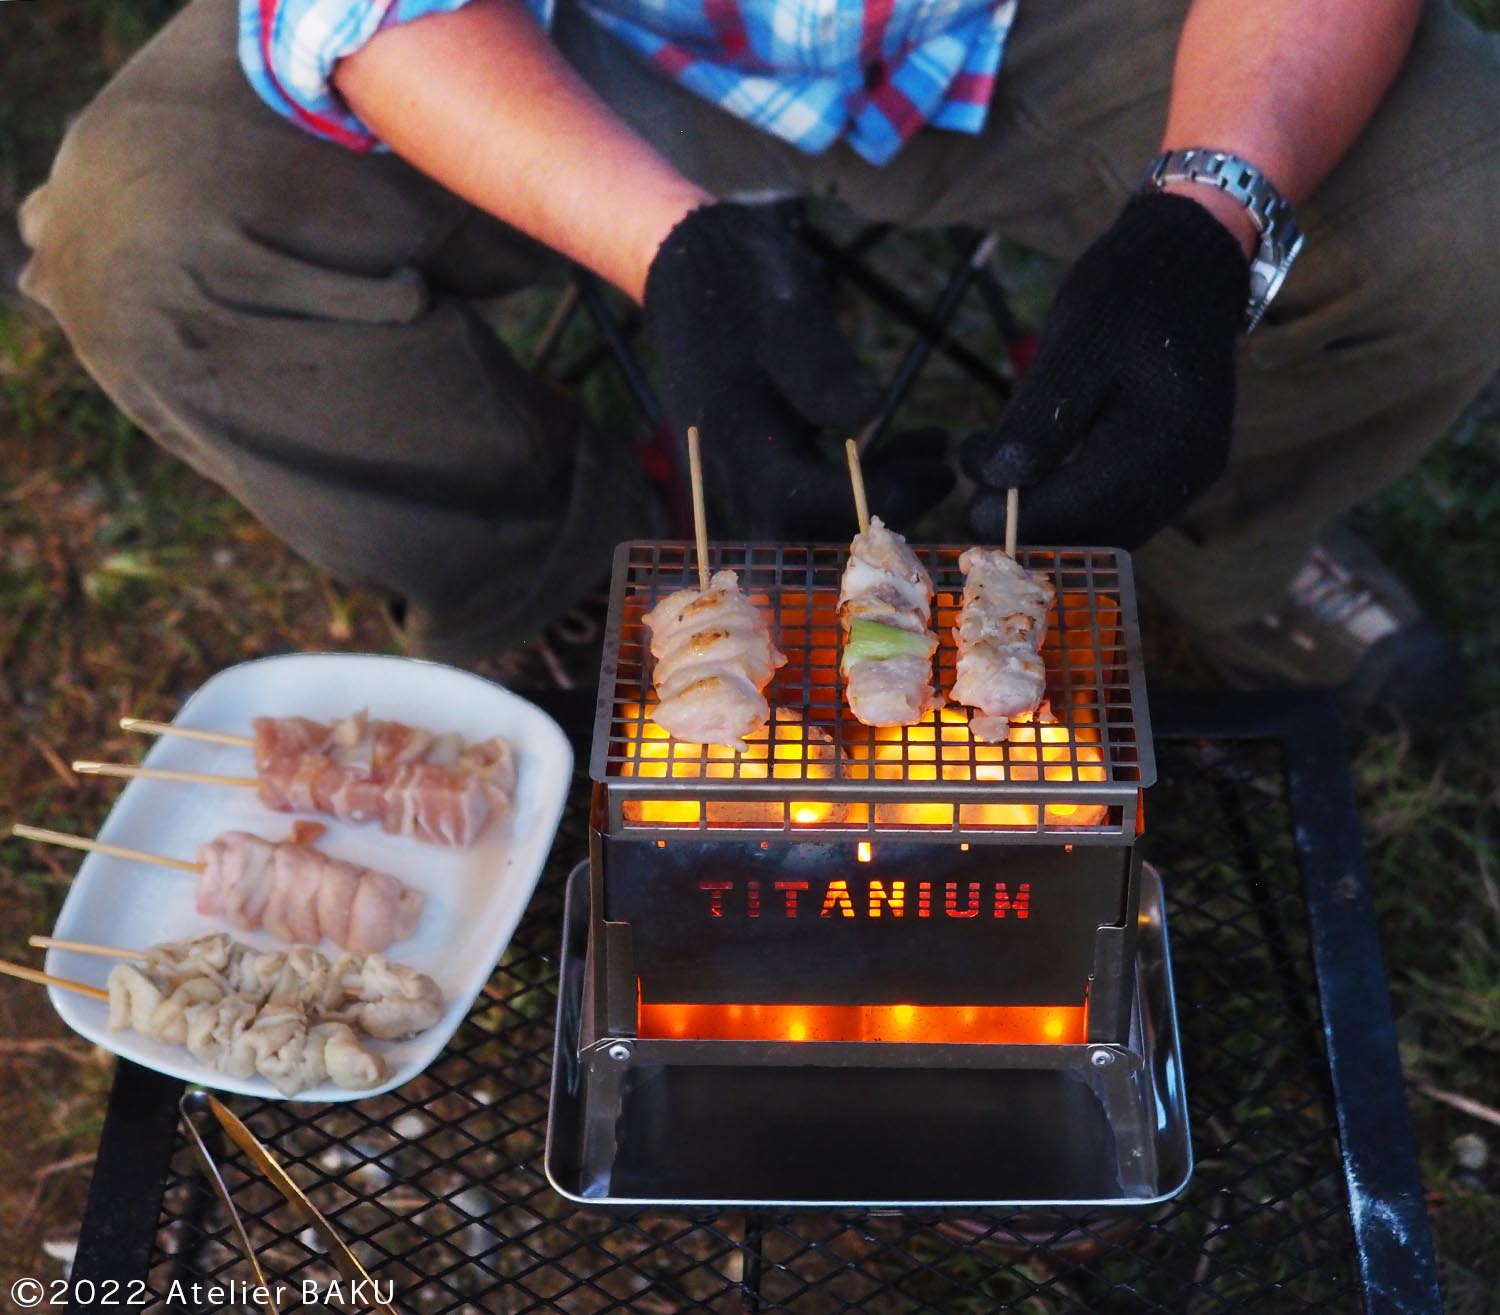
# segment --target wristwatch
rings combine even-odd
[[[1280,288],[1304,241],[1291,207],[1265,175],[1249,162],[1230,153],[1201,147],[1168,151],[1152,161],[1141,183],[1142,190],[1159,190],[1171,182],[1193,182],[1217,187],[1245,208],[1261,239],[1250,263],[1250,295],[1244,326],[1246,334],[1254,329]]]

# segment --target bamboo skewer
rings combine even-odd
[[[28,944],[34,948],[53,949],[103,957],[145,960],[148,956],[143,952],[114,946],[70,940],[35,934],[28,937]]]
[[[1014,560],[1016,554],[1019,495],[1019,488],[1012,487],[1007,490],[1006,507],[1006,519],[1004,537],[1004,552]]]
[[[255,777],[230,776],[143,767],[131,765],[80,760],[71,764],[74,771],[81,774],[131,778],[139,777],[148,779],[239,787],[259,788],[261,782]]]
[[[92,998],[108,1002],[109,994],[106,990],[68,979],[55,976],[27,966],[0,959],[0,973],[31,982],[48,986],[53,986]]]
[[[177,736],[212,743],[242,747],[253,747],[255,741],[249,737],[195,729],[134,717],[122,717],[119,722],[120,730],[156,735]]]
[[[708,540],[699,435],[697,426],[690,426],[687,431],[687,437],[694,523],[700,585],[700,590],[707,591],[710,586],[710,573],[708,557]]]
[[[153,854],[65,833],[14,823],[11,829],[12,835],[19,837],[107,855],[197,874],[203,872],[203,864]]]
[[[856,439],[848,438],[845,445],[860,533],[865,533],[869,530],[870,519],[866,491],[861,468],[858,443]]]

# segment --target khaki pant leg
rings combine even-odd
[[[163,446],[230,491],[294,549],[334,575],[405,603],[413,640],[426,652],[450,656],[472,655],[540,627],[606,573],[613,544],[651,527],[643,480],[622,442],[607,440],[509,358],[467,297],[562,272],[556,258],[452,197],[389,154],[360,156],[314,139],[276,116],[255,97],[235,59],[235,0],[195,0],[108,85],[70,130],[47,182],[23,208],[24,233],[34,251],[22,287],[54,312],[86,366],[116,402]]]
[[[1494,253],[1500,226],[1500,34],[1482,34],[1446,6],[1433,4],[1426,11],[1411,58],[1365,135],[1302,211],[1308,246],[1264,324],[1242,351],[1233,465],[1176,530],[1161,535],[1140,556],[1142,571],[1157,590],[1203,626],[1228,627],[1270,609],[1324,525],[1407,474],[1500,368],[1500,264]]]
[[[1307,245],[1266,321],[1241,349],[1236,423],[1230,470],[1175,526],[1136,555],[1143,579],[1191,621],[1208,628],[1232,627],[1273,607],[1322,527],[1407,472],[1500,367],[1500,81],[1500,34],[1482,33],[1448,5],[1431,0],[1407,64],[1364,135],[1316,195],[1299,209]],[[1069,261],[1112,221],[1160,144],[1185,0],[1058,5],[1022,0],[986,129],[977,139],[924,131],[886,170],[876,170],[841,147],[811,166],[814,190],[840,196],[865,215],[912,224],[974,223]]]

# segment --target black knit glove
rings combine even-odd
[[[814,442],[823,427],[847,437],[869,420],[878,405],[879,387],[838,328],[821,269],[791,233],[747,206],[720,202],[691,211],[666,237],[649,269],[644,298],[644,325],[660,356],[666,407],[678,430],[699,426],[708,491],[719,515],[716,532],[768,539],[849,537],[856,522],[846,466],[821,457]],[[902,527],[942,498],[953,482],[940,443],[890,442],[864,465],[870,509]]]
[[[1036,357],[996,426],[968,437],[961,452],[964,468],[981,486],[970,505],[971,527],[984,541],[998,541],[1004,532],[1005,489],[1021,486],[1019,535],[1031,543],[1109,543],[1132,549],[1166,525],[1222,473],[1227,463],[1233,414],[1235,349],[1249,294],[1248,262],[1232,236],[1206,209],[1186,197],[1157,193],[1132,198],[1112,226],[1082,255],[1061,286],[1043,328]]]

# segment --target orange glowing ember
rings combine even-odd
[[[835,750],[830,735],[808,724],[790,708],[775,708],[771,724],[747,738],[749,752],[741,754],[726,746],[698,744],[675,740],[649,717],[653,705],[626,704],[621,714],[629,748],[621,773],[624,777],[756,781],[783,779],[803,781],[833,780]],[[628,822],[696,826],[705,816],[708,826],[782,826],[785,805],[780,801],[713,801],[651,799],[625,801],[624,814]],[[839,806],[825,801],[791,801],[790,820],[799,825],[826,823],[834,818]]]
[[[1087,1006],[992,1006],[753,1004],[640,1003],[637,1034],[642,1038],[774,1041],[833,1041],[1016,1044],[1083,1044],[1087,1038]]]
[[[850,745],[844,776],[853,780],[942,782],[996,781],[1104,781],[1106,777],[1096,729],[1024,722],[1012,725],[1007,742],[987,745],[973,739],[966,714],[949,706],[928,713],[919,725],[901,728],[875,728],[871,742]],[[956,807],[959,827],[1037,827],[1037,805],[1010,802],[973,803],[896,803],[875,805],[876,824],[952,828]],[[1067,803],[1045,804],[1045,824],[1071,827],[1097,825],[1108,812],[1103,806]]]

